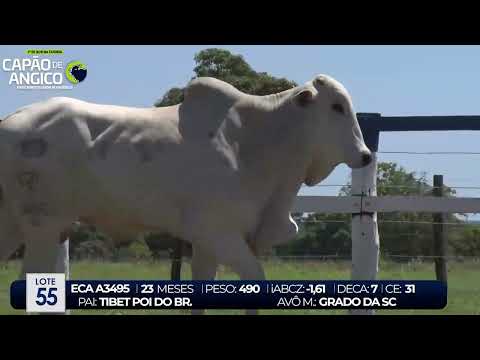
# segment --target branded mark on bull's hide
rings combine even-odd
[[[20,174],[19,173],[18,180],[19,184],[24,188],[30,191],[34,191],[39,181],[39,174],[33,171],[27,171]]]
[[[46,153],[48,146],[47,142],[41,138],[36,138],[30,139],[23,140],[20,144],[21,153],[23,157],[30,158],[41,157]]]

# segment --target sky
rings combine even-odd
[[[48,46],[44,46],[0,46],[0,59],[23,57],[26,49],[50,48],[63,49],[65,53],[60,58],[66,62],[79,60],[87,64],[88,72],[87,78],[71,90],[19,90],[8,84],[9,74],[0,69],[0,118],[20,107],[53,96],[69,96],[92,102],[141,107],[150,106],[170,88],[174,86],[183,87],[193,77],[194,55],[204,49],[213,47],[226,49],[236,54],[241,54],[254,70],[290,79],[301,85],[321,73],[331,75],[343,84],[351,94],[356,112],[375,112],[387,116],[430,115],[480,115],[480,46],[262,46],[223,46],[219,45],[185,46]],[[449,186],[480,186],[479,155],[426,155],[382,154],[381,151],[398,151],[431,152],[439,151],[480,152],[480,133],[466,132],[410,132],[382,133],[380,139],[378,161],[393,161],[410,171],[425,172],[430,182],[434,174],[444,174],[444,183]],[[322,184],[345,184],[349,179],[350,171],[346,165],[339,165]],[[339,187],[316,187],[301,190],[301,194],[337,195]],[[480,197],[480,190],[457,189],[457,196]]]

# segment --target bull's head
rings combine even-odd
[[[337,81],[327,75],[318,75],[314,80],[308,83],[294,96],[294,100],[305,116],[306,129],[309,141],[309,160],[305,180],[305,185],[312,186],[326,178],[338,164],[345,163],[351,168],[359,168],[368,165],[372,158],[370,150],[366,146],[355,114],[350,96],[345,88]]]

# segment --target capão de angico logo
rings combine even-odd
[[[71,83],[76,84],[83,81],[86,78],[87,74],[87,68],[85,64],[80,61],[73,61],[69,63],[68,63],[65,70],[65,74],[67,78]]]
[[[8,84],[14,86],[18,89],[73,89],[74,86],[85,80],[87,73],[87,68],[86,64],[78,60],[68,62],[66,66],[64,62],[61,58],[64,54],[63,50],[51,49],[30,49],[25,52],[27,56],[16,58],[6,58],[2,59],[2,70],[8,75]]]

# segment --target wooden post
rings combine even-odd
[[[180,280],[181,278],[181,272],[183,245],[183,241],[179,239],[175,239],[175,243],[172,256],[171,275],[171,280]]]
[[[444,221],[444,213],[433,213],[433,220],[434,221],[433,228],[434,251],[435,259],[435,267],[436,279],[443,282],[447,283],[447,261],[446,257],[448,244],[447,243],[447,237],[445,236],[443,223]],[[443,196],[443,175],[434,175],[433,182],[434,187],[433,192],[434,196]]]
[[[367,213],[363,212],[359,214],[352,214],[352,280],[375,280],[378,272],[379,244],[379,239],[377,219],[377,213]],[[376,153],[372,151],[372,162],[366,167],[352,170],[352,196],[358,196],[358,202],[365,201],[361,196],[376,196],[376,182],[377,164]],[[363,314],[374,314],[374,310],[353,310],[349,313],[358,315]]]

